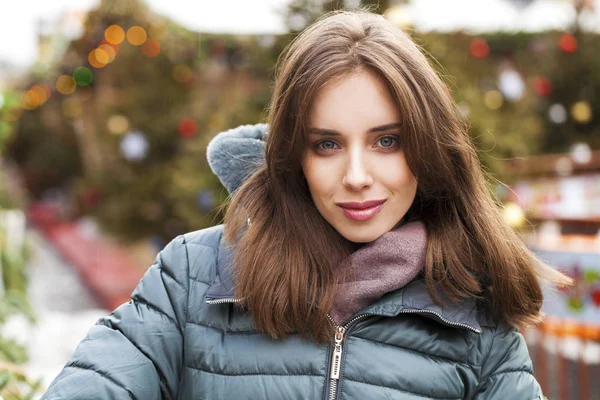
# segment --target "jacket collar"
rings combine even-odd
[[[441,305],[434,303],[427,289],[423,279],[415,279],[404,287],[388,293],[375,303],[362,310],[359,314],[369,314],[389,317],[393,317],[403,313],[415,313],[432,319],[447,326],[468,329],[478,333],[482,332],[477,317],[477,309],[475,300],[471,299],[464,300],[460,303],[454,303],[440,292]],[[222,239],[219,245],[217,261],[217,274],[206,294],[206,300],[208,304],[223,303],[234,303],[240,301],[234,298],[233,257],[233,251]]]

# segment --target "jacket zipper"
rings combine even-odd
[[[477,333],[481,333],[481,330],[478,329],[466,324],[450,321],[446,319],[440,314],[434,311],[421,309],[404,309],[399,312],[405,314],[414,313],[421,314],[425,313],[427,314],[431,314],[437,317],[441,321],[450,326],[454,326],[463,328],[468,329],[472,331]]]
[[[373,314],[360,314],[353,318],[342,326],[338,326],[328,313],[328,318],[335,328],[334,345],[331,356],[329,383],[329,388],[327,400],[336,400],[339,383],[341,376],[341,371],[343,351],[343,339],[350,326],[361,318],[372,315]],[[482,332],[478,329],[466,324],[449,321],[440,314],[434,311],[422,309],[403,309],[398,314],[409,314],[414,313],[421,314],[425,313],[434,315],[441,321],[448,325],[467,329],[480,334]],[[231,298],[224,299],[207,299],[205,303],[212,304],[240,303],[243,299]]]
[[[242,299],[232,298],[227,298],[223,299],[207,299],[206,302],[208,304],[219,304],[234,303],[238,303],[242,302]]]
[[[353,318],[344,325],[339,327],[328,313],[328,317],[335,328],[334,341],[334,345],[331,356],[329,383],[329,388],[327,400],[335,400],[337,396],[338,386],[341,376],[341,372],[343,349],[343,340],[345,334],[353,323],[362,318],[372,314],[361,314]]]
[[[373,314],[360,314],[352,319],[342,326],[338,326],[332,318],[332,317],[328,315],[329,319],[336,329],[334,337],[334,345],[331,356],[330,371],[330,377],[329,392],[327,400],[336,400],[339,383],[341,376],[341,371],[343,351],[343,339],[349,328],[353,323],[362,318]],[[440,314],[434,311],[421,309],[405,309],[400,311],[401,314],[409,314],[414,313],[421,314],[425,313],[434,315],[441,321],[448,325],[468,329],[477,333],[481,333],[482,332],[478,329],[466,324],[449,321]]]

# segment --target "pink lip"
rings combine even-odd
[[[386,200],[372,200],[374,201],[358,202],[337,203],[347,217],[354,220],[362,221],[370,219],[378,214]]]

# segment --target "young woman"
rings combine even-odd
[[[477,399],[543,399],[527,350],[517,327],[538,321],[542,302],[542,279],[554,284],[567,284],[569,280],[536,260],[501,218],[496,204],[491,198],[475,151],[449,92],[410,37],[380,16],[364,12],[339,12],[326,16],[299,35],[281,56],[267,125],[246,126],[218,135],[208,147],[209,163],[232,195],[223,225],[177,237],[164,249],[132,295],[132,300],[98,322],[51,386],[43,399]]]

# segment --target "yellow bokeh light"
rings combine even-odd
[[[109,131],[113,134],[118,135],[125,133],[129,128],[129,123],[128,119],[124,116],[120,115],[114,115],[109,118],[107,122],[107,127]]]
[[[32,110],[38,107],[42,104],[42,99],[40,95],[35,90],[30,89],[25,92],[21,95],[20,101],[19,103],[20,107],[26,110]]]
[[[106,53],[108,59],[107,63],[108,63],[112,62],[115,58],[117,54],[116,50],[115,49],[112,45],[106,44],[100,44],[102,45],[98,46],[98,50],[100,50]],[[99,62],[100,60],[99,56],[95,56],[98,58]]]
[[[30,89],[39,95],[41,103],[40,104],[40,105],[45,103],[47,101],[50,94],[49,88],[45,85],[44,86],[40,85],[35,85]]]
[[[571,108],[571,115],[573,119],[577,122],[582,123],[586,123],[590,121],[592,117],[592,109],[589,103],[585,101],[579,101],[574,104]]]
[[[93,51],[96,59],[101,63],[104,64],[108,64],[110,59],[110,57],[108,53],[104,50],[100,48],[98,48]]]
[[[91,66],[95,68],[102,68],[106,66],[108,64],[109,60],[109,55],[102,49],[97,48],[91,51],[88,56],[88,60]]]
[[[503,97],[501,93],[499,91],[495,90],[490,90],[485,94],[484,99],[484,103],[489,109],[496,110],[500,108],[503,104]]]
[[[188,82],[192,79],[193,75],[193,73],[190,67],[184,64],[179,64],[181,65],[176,65],[173,69],[173,79],[178,82],[180,83],[184,83]]]
[[[142,53],[148,57],[156,57],[160,52],[160,45],[158,41],[154,39],[149,39],[142,45],[141,49]]]
[[[57,91],[58,91],[62,94],[67,95],[73,93],[75,90],[77,85],[73,77],[68,75],[62,75],[57,79],[56,86]]]
[[[505,206],[502,213],[504,220],[513,228],[522,226],[525,221],[525,214],[522,208],[517,204],[512,202],[508,202]]]
[[[145,29],[139,26],[134,26],[130,28],[129,28],[127,32],[127,39],[132,45],[139,46],[143,44],[146,40],[147,39],[147,35]]]
[[[125,33],[123,28],[117,25],[110,25],[105,31],[105,40],[111,44],[117,45],[121,43],[122,43],[125,38]]]

